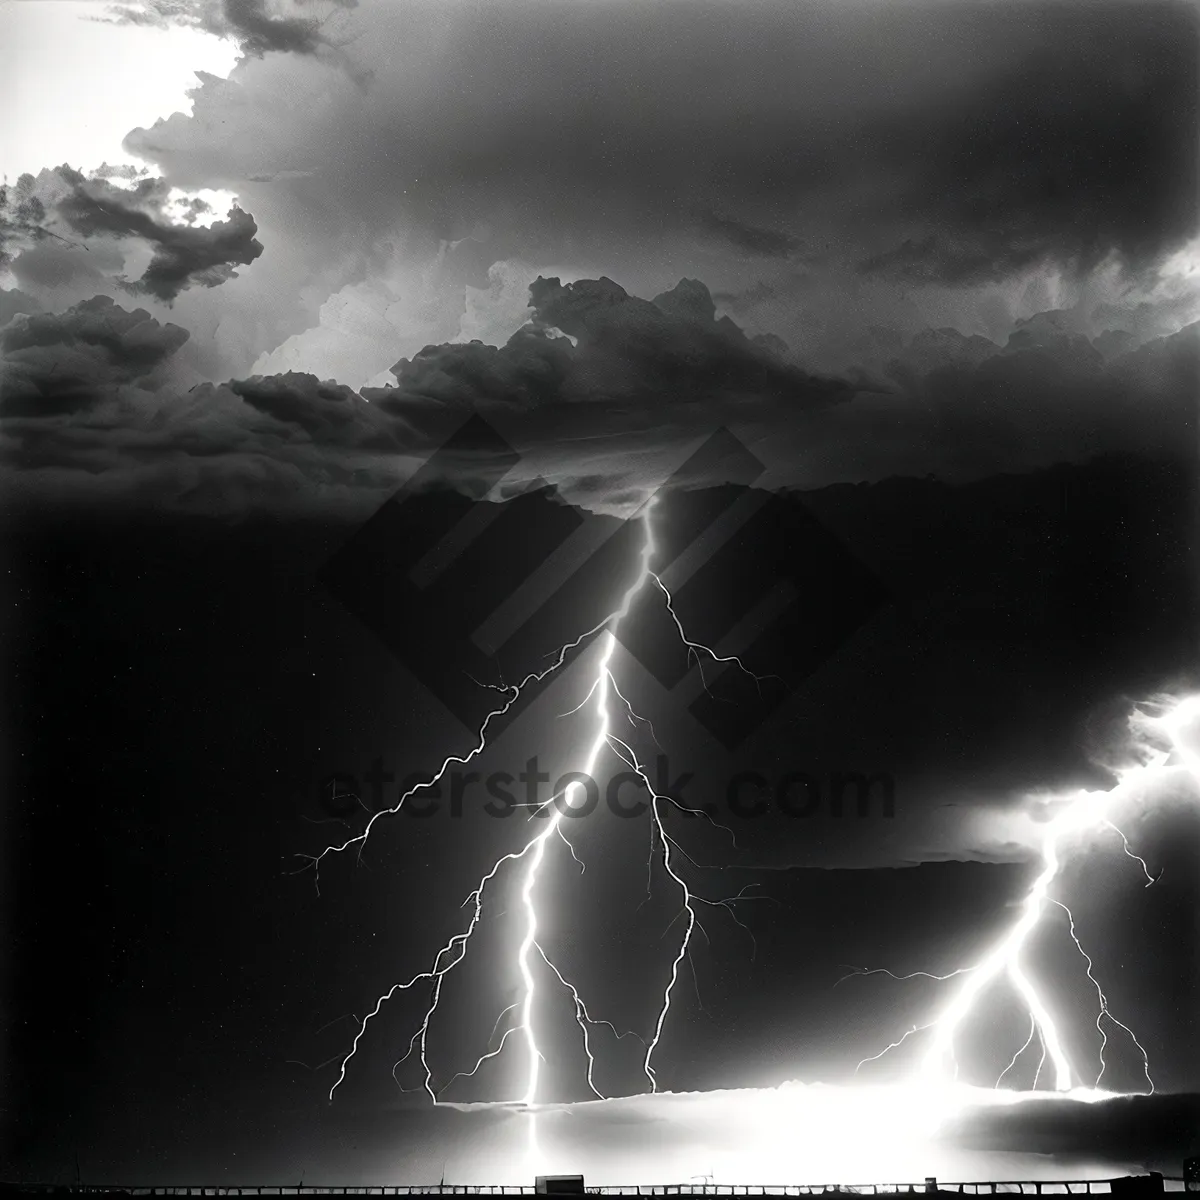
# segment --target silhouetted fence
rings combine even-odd
[[[1185,1189],[1183,1177],[1142,1176],[1111,1180],[1053,1181],[947,1182],[929,1179],[919,1183],[852,1185],[800,1185],[770,1186],[695,1184],[620,1187],[586,1186],[585,1195],[620,1197],[676,1197],[686,1200],[714,1197],[886,1196],[928,1194],[975,1196],[1012,1195],[1104,1195],[1129,1191],[1129,1185],[1146,1184],[1154,1191],[1161,1182],[1162,1191],[1183,1193]],[[536,1196],[534,1186],[440,1185],[416,1186],[326,1186],[292,1185],[270,1186],[203,1185],[132,1186],[102,1185],[0,1184],[5,1193],[50,1194],[124,1197],[177,1196],[199,1197],[316,1196],[464,1196],[485,1197]]]

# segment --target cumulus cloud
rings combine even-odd
[[[403,359],[392,369],[398,381],[394,396],[386,389],[377,401],[386,409],[402,415],[410,406],[430,403],[452,411],[466,413],[477,407],[510,407],[524,411],[561,400],[572,366],[572,348],[568,339],[548,337],[535,330],[522,330],[516,333],[500,348],[473,341],[465,345],[450,344],[427,347],[410,360]]]
[[[541,275],[553,276],[571,283],[581,275],[578,271],[569,274],[562,269],[540,271],[519,260],[494,262],[489,268],[485,286],[479,287],[468,285],[465,290],[464,310],[454,342],[479,341],[499,346],[531,319],[530,286]]]
[[[573,500],[606,506],[615,494],[647,487],[655,476],[669,475],[671,459],[690,441],[724,425],[750,420],[782,425],[802,413],[849,401],[854,389],[843,380],[813,375],[786,359],[769,339],[752,340],[728,318],[717,319],[710,293],[702,283],[688,279],[650,301],[636,298],[607,277],[564,285],[558,279],[536,279],[530,287],[531,320],[499,348],[479,342],[431,346],[393,366],[397,386],[363,391],[372,404],[403,421],[422,439],[441,439],[473,413],[483,414],[523,455],[516,474],[525,479],[543,477],[564,485]]]
[[[81,253],[82,245],[63,242],[41,240],[27,246],[15,257],[10,268],[15,281],[41,297],[38,308],[55,310],[68,307],[79,299],[107,290],[121,291],[117,280],[124,270],[125,256],[116,246],[89,248],[87,253]],[[66,296],[65,302],[59,303],[59,298]]]
[[[564,284],[538,278],[531,289],[532,320],[499,348],[476,342],[431,346],[395,365],[396,386],[355,391],[297,372],[195,387],[184,396],[164,395],[156,404],[115,402],[95,412],[96,389],[80,392],[88,373],[81,368],[71,375],[75,408],[88,401],[88,420],[33,431],[30,422],[53,411],[33,405],[31,396],[63,391],[61,363],[40,357],[26,364],[11,459],[18,466],[71,471],[86,462],[89,476],[110,470],[112,480],[171,465],[219,476],[223,465],[273,462],[314,486],[363,487],[363,500],[398,481],[473,412],[492,421],[536,462],[542,454],[557,479],[590,475],[593,489],[611,490],[612,455],[629,461],[630,438],[668,458],[685,441],[739,410],[781,415],[850,399],[850,388],[840,381],[815,377],[783,359],[775,345],[749,339],[729,318],[717,319],[707,287],[688,280],[651,302],[635,298],[609,279]],[[43,342],[66,342],[65,321],[45,316]],[[72,317],[124,311],[99,297]],[[117,383],[138,377],[111,369],[94,375]],[[151,367],[153,338],[143,333],[147,346],[138,366]],[[181,343],[183,330],[165,336]],[[24,453],[36,444],[35,460]]]
[[[799,238],[856,263],[897,252],[907,241],[929,275],[982,276],[1036,259],[1095,261],[1115,250],[1134,266],[1168,251],[1195,229],[1195,13],[1181,4],[1059,6],[1039,9],[1036,19],[1006,6],[753,5],[732,28],[719,6],[610,4],[563,11],[550,23],[537,8],[478,9],[459,4],[398,8],[369,0],[350,15],[355,62],[378,78],[367,94],[302,55],[246,65],[229,81],[208,80],[195,97],[195,115],[173,117],[131,135],[129,146],[178,176],[227,186],[268,169],[313,171],[291,186],[372,230],[414,227],[450,240],[481,220],[493,226],[501,257],[593,259],[641,289],[651,281],[634,275],[651,238],[667,253],[694,240],[695,221],[738,259],[790,253]],[[285,90],[318,101],[300,107],[281,101]],[[929,70],[929,46],[938,46],[937,70]]]
[[[1194,324],[1175,334],[1109,359],[1086,338],[1064,337],[1049,345],[1026,345],[1019,336],[993,352],[961,346],[961,334],[949,340],[961,354],[920,371],[900,353],[885,365],[884,392],[862,391],[852,404],[831,410],[819,421],[805,420],[779,432],[772,442],[775,453],[788,470],[819,485],[845,479],[868,481],[892,474],[933,475],[950,480],[975,478],[998,472],[1032,469],[1114,453],[1139,453],[1191,462],[1195,456],[1195,400],[1200,372],[1200,325]]]
[[[0,191],[0,232],[13,274],[22,281],[52,288],[74,276],[98,277],[98,266],[77,256],[67,257],[61,246],[87,251],[93,241],[131,242],[149,252],[149,260],[139,278],[131,281],[119,274],[110,281],[117,289],[169,302],[190,287],[212,288],[236,276],[235,266],[251,264],[262,252],[254,219],[235,205],[224,220],[205,225],[187,222],[210,208],[204,200],[195,199],[182,205],[182,220],[168,211],[172,190],[163,178],[142,177],[121,187],[99,172],[89,178],[66,164],[52,170],[43,170],[38,177],[23,175],[13,189]],[[49,257],[43,247],[48,238],[55,243]],[[26,255],[41,250],[29,265],[24,262]]]
[[[252,364],[255,375],[296,370],[336,379],[355,387],[392,382],[389,369],[399,354],[413,354],[429,343],[450,340],[463,319],[462,298],[443,284],[453,247],[445,242],[420,270],[412,270],[393,250],[374,264],[367,279],[344,285],[321,304],[315,325],[286,339]],[[505,336],[523,323],[525,317],[509,326]]]
[[[214,287],[236,275],[235,265],[249,265],[263,252],[262,244],[255,239],[257,227],[252,216],[234,205],[226,219],[207,226],[190,225],[169,220],[165,213],[169,190],[163,179],[141,180],[130,189],[117,187],[103,179],[86,180],[80,173],[59,168],[72,189],[56,204],[58,214],[72,229],[87,237],[99,235],[117,238],[140,238],[153,249],[150,261],[141,277],[125,286],[129,291],[149,294],[167,302],[190,286]]]
[[[529,287],[540,274],[566,274],[575,279],[580,271],[541,271],[519,260],[492,262],[483,287],[464,280],[458,260],[464,243],[442,243],[428,261],[419,265],[407,263],[393,251],[364,279],[341,287],[319,306],[316,323],[258,357],[251,370],[257,375],[296,369],[357,386],[383,387],[395,383],[391,368],[399,356],[412,357],[427,346],[450,342],[481,342],[500,347],[530,319]]]
[[[127,311],[105,296],[98,296],[59,314],[21,313],[0,328],[0,348],[4,355],[0,375],[0,413],[6,416],[39,416],[90,407],[100,402],[116,385],[135,383],[152,386],[154,373],[186,342],[189,333],[175,324],[161,324],[142,309]]]
[[[36,244],[52,239],[67,245],[75,244],[46,227],[47,211],[43,199],[35,193],[35,182],[32,176],[23,174],[13,188],[6,184],[0,185],[0,267],[8,268],[12,266],[17,252],[25,245]]]
[[[375,421],[359,396],[349,388],[331,381],[323,382],[310,375],[297,373],[230,381],[228,389],[253,409],[265,414],[282,426],[296,431],[296,436],[307,436],[316,444],[333,447],[343,446],[395,452],[401,446],[397,439],[383,421]]]
[[[749,333],[776,332],[818,373],[853,367],[841,344],[874,323],[911,335],[927,324],[1004,341],[1016,319],[1074,303],[1066,291],[1102,274],[1114,304],[1133,283],[1145,292],[1158,267],[1196,226],[1189,186],[1196,119],[1189,53],[1196,15],[1173,1],[1038,7],[1036,18],[1012,6],[905,6],[754,3],[731,29],[716,7],[619,3],[565,10],[552,22],[520,3],[484,9],[422,0],[415,8],[369,0],[336,15],[349,73],[321,54],[277,53],[245,58],[227,80],[206,76],[193,94],[193,109],[132,132],[125,144],[180,188],[222,187],[239,195],[271,253],[217,294],[193,287],[178,299],[208,377],[298,369],[359,386],[426,342],[454,340],[467,288],[487,288],[494,263],[523,263],[545,276],[612,277],[643,297],[697,274],[723,297],[770,290],[772,301],[725,307]],[[462,333],[500,344],[516,327]],[[1183,313],[1146,336],[1164,336],[1199,315]],[[425,271],[445,243],[448,270]],[[315,11],[294,6],[269,11],[309,19]]]
[[[4,326],[15,316],[22,313],[32,313],[39,310],[39,305],[34,298],[18,289],[0,289],[0,327]]]
[[[293,493],[311,496],[334,487],[349,504],[378,501],[473,413],[484,416],[522,455],[513,477],[551,479],[574,501],[602,508],[665,479],[691,446],[723,425],[733,429],[769,467],[762,485],[815,487],[903,475],[962,480],[1127,452],[1193,459],[1196,382],[1200,366],[1200,324],[1131,349],[1096,343],[1073,331],[1069,316],[1051,313],[1027,323],[1001,344],[943,329],[900,340],[879,335],[870,367],[855,380],[813,374],[795,363],[779,339],[747,336],[729,317],[719,317],[707,286],[687,278],[650,302],[605,278],[569,283],[538,277],[529,288],[528,322],[498,347],[479,341],[430,345],[393,366],[394,386],[354,389],[307,373],[260,374],[224,385],[162,390],[151,404],[144,399],[149,373],[187,335],[98,298],[72,312],[71,323],[115,313],[141,331],[124,333],[117,368],[110,339],[72,337],[47,316],[42,346],[31,332],[43,318],[18,317],[9,327],[13,354],[25,355],[20,388],[9,393],[26,425],[42,415],[89,405],[88,424],[56,425],[37,434],[39,469],[49,467],[62,447],[67,471],[81,443],[89,444],[107,466],[88,461],[91,481],[103,469],[117,487],[123,472],[176,469],[219,477],[224,462],[287,473]],[[96,407],[99,385],[140,383],[138,403]],[[238,502],[254,503],[249,483]],[[89,355],[71,366],[64,353]]]
[[[234,40],[247,56],[259,58],[273,52],[313,55],[333,44],[323,26],[326,19],[303,14],[309,6],[302,2],[269,4],[267,0],[161,0],[143,0],[136,4],[112,6],[109,10],[110,19],[123,23],[161,27],[184,26]],[[334,6],[353,7],[357,0],[331,0]]]
[[[807,407],[848,399],[851,390],[840,381],[818,378],[781,358],[774,344],[752,341],[726,316],[717,321],[711,296],[705,284],[687,279],[652,301],[640,300],[608,278],[567,283],[538,277],[529,288],[534,320],[499,349],[475,343],[427,348],[411,360],[401,360],[394,369],[401,394],[471,404],[495,403],[523,408],[594,401],[651,410],[678,403],[707,406],[746,401]]]
[[[56,502],[140,504],[150,500],[160,508],[240,518],[251,512],[319,513],[325,516],[368,510],[398,486],[416,463],[398,435],[404,431],[349,390],[294,373],[269,379],[255,378],[221,385],[202,384],[185,393],[148,393],[120,387],[84,411],[50,407],[18,411],[4,419],[0,455],[10,468],[11,497],[51,496]]]

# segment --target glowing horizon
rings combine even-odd
[[[914,1027],[878,1054],[859,1063],[875,1061],[921,1032],[932,1031],[930,1043],[912,1076],[888,1085],[867,1085],[863,1096],[882,1086],[915,1102],[936,1127],[962,1108],[979,1087],[957,1082],[956,1040],[990,986],[1003,976],[1024,1003],[1030,1018],[1030,1034],[995,1081],[988,1104],[1006,1104],[1047,1095],[1037,1090],[1042,1064],[1049,1057],[1057,1096],[1087,1102],[1126,1094],[1101,1090],[1108,1036],[1104,1019],[1130,1037],[1140,1053],[1150,1093],[1155,1091],[1148,1056],[1135,1032],[1113,1015],[1066,903],[1049,893],[1070,854],[1070,838],[1103,830],[1117,832],[1125,855],[1138,863],[1151,884],[1154,877],[1111,817],[1115,807],[1131,793],[1178,770],[1195,779],[1200,759],[1179,741],[1180,727],[1200,714],[1200,695],[1160,702],[1157,717],[1138,710],[1130,719],[1142,761],[1119,772],[1117,785],[1108,791],[1082,791],[1054,800],[1061,809],[1043,828],[1039,870],[1013,921],[980,960],[934,979],[959,979],[952,999],[929,1022]],[[696,895],[672,863],[672,850],[679,847],[664,825],[660,804],[684,808],[675,798],[657,793],[631,745],[612,731],[618,714],[635,726],[642,721],[612,672],[617,628],[647,584],[656,585],[689,659],[745,664],[690,639],[653,564],[656,551],[653,495],[634,515],[644,529],[637,568],[616,609],[590,629],[558,649],[549,666],[514,685],[494,686],[505,700],[482,721],[476,745],[464,755],[449,755],[435,773],[403,794],[392,808],[373,813],[362,833],[307,859],[316,872],[326,855],[364,846],[378,818],[396,813],[413,794],[440,781],[451,765],[463,765],[487,748],[489,724],[508,711],[521,695],[559,670],[569,651],[598,636],[600,651],[587,695],[571,712],[579,712],[592,700],[595,726],[581,775],[592,778],[606,748],[636,773],[648,791],[653,843],[660,849],[662,866],[679,891],[684,930],[670,959],[664,990],[642,1065],[652,1094],[660,1092],[652,1059],[663,1038],[673,991],[697,924],[695,904],[729,904],[743,895],[716,901]],[[524,1044],[525,1084],[516,1101],[489,1103],[529,1110],[530,1155],[538,1154],[536,1128],[541,1063],[545,1060],[537,1027],[538,982],[534,952],[572,1001],[587,1060],[587,1085],[599,1101],[607,1099],[595,1085],[591,1030],[602,1023],[623,1037],[610,1023],[592,1017],[581,995],[539,944],[539,876],[548,848],[559,840],[576,856],[561,822],[583,785],[573,781],[530,815],[550,810],[545,825],[518,850],[499,856],[462,904],[473,909],[466,930],[451,937],[427,969],[385,991],[362,1021],[328,1096],[332,1100],[372,1021],[389,998],[422,982],[432,984],[432,999],[405,1055],[393,1066],[393,1074],[415,1052],[424,1070],[424,1088],[434,1105],[463,1103],[441,1100],[428,1057],[428,1035],[446,977],[463,960],[482,913],[485,890],[507,863],[525,862],[519,893],[524,931],[515,956],[521,996],[498,1016],[492,1036],[511,1012],[519,1010],[519,1023],[506,1028],[499,1045],[449,1081],[473,1077],[485,1063],[501,1055],[515,1032]],[[1071,937],[1097,995],[1096,1025],[1101,1037],[1099,1072],[1090,1088],[1069,1061],[1054,1008],[1021,960],[1029,937],[1054,905],[1067,911]],[[1002,1082],[1037,1035],[1043,1054],[1031,1091],[1002,1087]],[[613,713],[614,696],[622,707]]]

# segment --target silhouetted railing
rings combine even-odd
[[[585,1187],[585,1195],[621,1197],[804,1197],[826,1194],[877,1196],[935,1193],[954,1193],[966,1196],[1020,1195],[1096,1195],[1112,1193],[1114,1180],[968,1182],[929,1181],[907,1184],[753,1186],[741,1185],[689,1184],[621,1187],[617,1186]],[[302,1184],[274,1186],[186,1185],[144,1186],[25,1184],[5,1183],[0,1188],[11,1192],[79,1194],[142,1197],[156,1196],[223,1197],[290,1196],[536,1196],[534,1186],[441,1185],[415,1186],[311,1186]],[[1161,1177],[1166,1192],[1184,1193],[1183,1177]]]

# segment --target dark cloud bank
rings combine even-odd
[[[937,115],[907,113],[895,119],[873,150],[906,179],[897,192],[897,215],[925,231],[861,263],[863,273],[891,273],[915,280],[969,283],[999,279],[1048,259],[1086,271],[1114,253],[1135,273],[1196,230],[1198,62],[1196,13],[1182,5],[1063,5],[1041,9],[1029,24],[1045,40],[1040,48],[981,84],[964,105]],[[995,9],[986,9],[972,18],[984,24],[1002,18]]]
[[[182,329],[98,297],[58,316],[17,313],[0,332],[5,352],[4,445],[13,520],[41,509],[103,521],[105,511],[165,525],[182,518],[255,526],[269,542],[283,520],[312,521],[321,545],[370,516],[417,466],[472,415],[481,415],[524,456],[496,496],[520,493],[540,477],[551,479],[564,497],[598,510],[643,496],[719,425],[733,428],[769,468],[755,486],[780,489],[842,538],[887,587],[885,633],[860,650],[862,671],[890,670],[924,701],[884,718],[889,693],[843,665],[847,706],[881,705],[876,760],[889,762],[930,799],[967,791],[992,802],[1048,780],[1101,786],[1109,776],[1081,750],[1073,722],[1092,705],[1188,682],[1194,663],[1195,589],[1187,573],[1194,547],[1195,410],[1198,328],[1129,349],[1072,335],[1053,312],[1021,326],[1004,346],[942,329],[905,341],[876,337],[857,380],[816,377],[791,361],[778,339],[746,337],[694,279],[645,302],[606,279],[567,285],[541,278],[531,288],[532,320],[501,348],[474,343],[433,346],[395,365],[396,386],[362,391],[295,373],[197,385],[182,394],[170,382],[171,356],[187,337]],[[832,706],[806,715],[806,752],[833,767],[855,756],[859,725]],[[467,445],[444,480],[467,495],[479,495],[480,455]],[[1011,741],[989,744],[998,713],[1023,711]],[[949,771],[943,758],[945,730],[957,729],[964,766]],[[908,835],[892,860],[930,854]],[[725,480],[719,464],[689,485],[709,488]]]
[[[352,490],[358,477],[369,491],[395,479],[401,455],[423,457],[474,411],[510,424],[530,447],[552,448],[560,430],[610,439],[634,434],[650,437],[665,424],[686,422],[686,437],[716,416],[744,411],[784,414],[846,401],[853,392],[846,382],[819,378],[784,360],[770,339],[749,339],[726,317],[718,321],[706,287],[690,280],[651,303],[630,297],[618,285],[604,279],[561,287],[557,280],[539,280],[533,289],[534,321],[499,349],[477,343],[431,347],[395,366],[396,387],[356,392],[300,373],[200,386],[181,396],[165,385],[153,395],[111,397],[101,380],[139,380],[182,343],[182,332],[98,298],[53,319],[17,314],[3,332],[14,350],[36,341],[39,350],[15,361],[20,387],[5,391],[10,423],[9,458],[31,482],[48,469],[64,485],[84,457],[87,479],[107,470],[114,486],[126,471],[136,475],[156,454],[160,465],[183,456],[187,470],[232,477],[247,466],[292,471],[294,499],[301,502],[308,486],[330,480]],[[98,311],[137,327],[138,341],[109,340],[102,346],[105,367],[90,390],[80,368],[66,386],[56,352],[76,347]],[[152,364],[147,360],[149,342],[162,351]],[[57,397],[54,404],[31,402],[38,394]]]
[[[365,511],[474,412],[492,422],[527,459],[521,470],[551,475],[586,502],[655,485],[692,445],[722,425],[732,427],[778,466],[773,483],[803,486],[931,473],[950,480],[1038,468],[1121,451],[1193,461],[1199,328],[1195,326],[1133,348],[1118,333],[1089,341],[1050,312],[1020,325],[1003,346],[944,328],[909,339],[881,335],[861,346],[863,366],[842,379],[814,375],[795,363],[778,337],[747,337],[729,317],[718,317],[706,286],[689,279],[651,301],[637,299],[608,278],[569,284],[540,279],[531,288],[531,321],[500,348],[477,342],[431,346],[394,366],[395,386],[361,391],[296,373],[197,386],[182,394],[170,379],[170,357],[185,342],[186,331],[98,297],[56,316],[25,313],[21,293],[6,294],[12,318],[0,333],[7,352],[4,451],[18,489],[52,486],[61,497],[100,489],[114,496],[131,489],[165,504],[229,505],[223,493],[284,510],[323,503]],[[196,279],[197,259],[163,249],[156,279]],[[66,210],[82,221],[89,193],[75,191]]]
[[[128,312],[105,296],[98,296],[58,315],[45,313],[17,316],[0,330],[0,349],[5,355],[0,370],[0,415],[38,417],[75,410],[116,392],[118,384],[148,382],[156,371],[188,338],[187,331],[173,324],[162,325],[143,310]]]
[[[364,5],[356,54],[389,77],[368,94],[297,69],[297,85],[316,88],[331,101],[320,111],[287,111],[256,77],[204,81],[193,117],[174,116],[132,133],[127,144],[186,186],[241,186],[270,167],[301,165],[313,176],[301,189],[372,236],[404,225],[437,238],[459,238],[481,220],[494,228],[496,258],[514,254],[561,262],[568,244],[615,274],[655,251],[650,243],[685,236],[756,261],[802,257],[809,243],[865,275],[954,283],[996,280],[1045,261],[1083,272],[1113,254],[1135,275],[1185,241],[1197,229],[1197,16],[1185,3],[939,4],[874,5],[766,2],[746,7],[731,24],[725,5],[675,1],[647,6],[624,2],[563,10],[549,22],[535,5],[493,10],[454,5],[400,10]],[[275,143],[270,163],[254,130],[272,121]]]

